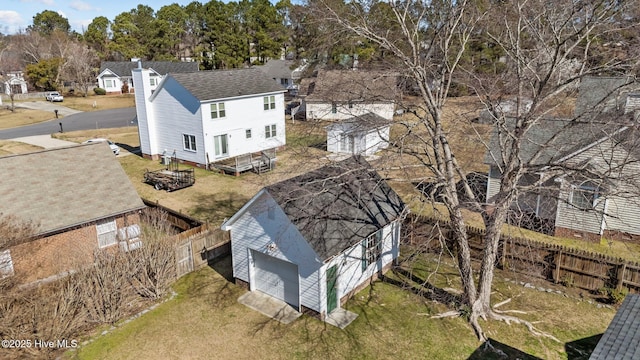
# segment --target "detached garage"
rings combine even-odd
[[[251,291],[259,291],[286,302],[299,311],[311,311],[323,319],[353,294],[369,284],[370,280],[390,267],[399,254],[400,222],[406,207],[399,197],[362,157],[357,156],[264,188],[227,221],[222,225],[222,229],[230,231],[233,268],[233,275],[237,283],[246,284]]]

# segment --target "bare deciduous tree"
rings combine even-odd
[[[602,61],[594,61],[593,46],[601,37],[613,34],[623,26],[633,26],[626,21],[625,12],[637,5],[634,1],[624,2],[600,0],[581,2],[569,1],[551,2],[539,0],[527,1],[501,1],[379,2],[355,1],[347,4],[318,0],[309,3],[318,18],[374,43],[393,59],[389,69],[411,80],[419,99],[409,109],[409,115],[402,122],[403,129],[393,139],[395,148],[403,157],[395,162],[406,170],[406,180],[431,182],[437,191],[439,200],[446,207],[451,224],[451,235],[457,247],[457,260],[463,288],[463,309],[454,310],[451,314],[468,314],[469,321],[479,338],[487,339],[478,321],[481,318],[520,322],[536,332],[532,324],[494,309],[491,305],[491,292],[500,236],[510,210],[521,194],[576,168],[576,164],[561,163],[558,157],[541,157],[550,149],[559,155],[560,149],[551,147],[560,135],[552,134],[539,143],[533,155],[524,156],[524,152],[530,152],[533,135],[541,131],[545,119],[555,115],[563,101],[573,96],[581,78],[593,74],[621,74],[631,67],[629,58],[610,57]],[[459,162],[452,141],[456,134],[456,122],[473,125],[461,116],[455,121],[445,119],[443,114],[450,92],[458,83],[470,87],[493,115],[491,122],[496,128],[500,154],[492,153],[501,173],[498,190],[486,203],[475,195],[467,176],[470,169]],[[502,50],[501,65],[489,76],[465,65],[470,42],[481,37]],[[481,267],[477,273],[471,265],[469,241],[463,212],[465,208],[482,213],[486,229]],[[589,116],[583,114],[567,121],[570,125],[556,132],[577,131],[579,124],[592,123],[597,117],[591,112]],[[557,170],[522,187],[523,178],[553,166]],[[372,9],[387,12],[386,26],[381,26]],[[507,98],[515,105],[508,112],[499,105]],[[600,179],[614,171],[612,167],[593,175]],[[493,148],[486,138],[481,138],[487,150]]]

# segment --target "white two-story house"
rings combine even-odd
[[[243,158],[251,160],[251,154],[272,150],[285,145],[284,89],[258,69],[245,69],[206,71],[187,73],[167,74],[153,92],[149,84],[150,70],[142,67],[132,70],[133,83],[136,89],[135,96],[141,149],[143,156],[158,160],[163,155],[173,155],[182,161],[204,167],[225,160]],[[249,169],[244,168],[235,172]]]

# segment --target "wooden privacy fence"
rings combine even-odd
[[[230,253],[230,239],[229,232],[211,226],[187,215],[160,205],[156,202],[142,199],[145,204],[150,208],[155,208],[160,209],[167,213],[167,219],[176,230],[180,231],[173,237],[173,241],[176,245],[176,266],[178,278],[202,266],[207,265],[209,261],[219,257]]]
[[[640,293],[640,263],[589,252],[527,239],[503,235],[500,240],[497,265],[504,269],[566,285],[578,287],[588,290],[595,291],[604,288],[626,289],[630,292]],[[404,240],[416,246],[423,246],[428,250],[440,250],[443,246],[455,253],[455,245],[450,235],[449,223],[431,218],[411,215],[405,219]],[[466,227],[472,259],[481,261],[483,250],[483,238],[486,230],[473,227]]]
[[[224,231],[218,228],[211,228],[208,224],[204,224],[199,227],[176,235],[178,246],[176,250],[177,270],[178,278],[200,267],[208,264],[210,260],[226,255],[230,253],[230,237],[228,231]]]

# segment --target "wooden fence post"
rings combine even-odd
[[[626,263],[622,262],[624,263],[619,264],[617,268],[616,277],[616,289],[620,291],[623,289],[624,281],[624,277],[626,269]]]
[[[559,283],[560,281],[560,275],[562,256],[562,250],[558,249],[557,253],[554,255],[554,259],[555,267],[553,277],[554,283]]]

